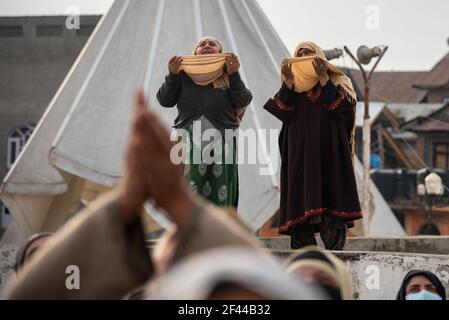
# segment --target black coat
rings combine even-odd
[[[223,133],[225,129],[235,129],[239,127],[238,112],[243,108],[248,106],[252,99],[252,95],[241,79],[239,73],[235,73],[229,77],[230,88],[224,90],[220,89],[214,89],[212,85],[202,86],[195,84],[188,75],[181,71],[179,75],[169,73],[165,78],[165,81],[157,93],[157,98],[160,104],[164,107],[173,107],[177,104],[178,115],[174,122],[174,128],[180,128],[187,129],[192,123],[203,115],[211,122],[214,127]]]
[[[352,160],[350,142],[354,119],[355,101],[349,98],[330,81],[323,88],[319,83],[311,90],[306,93],[299,94],[283,85],[274,99],[270,99],[265,106],[267,110],[281,120],[283,124],[279,139],[279,145],[281,156],[281,198],[279,214],[279,233],[290,234],[293,226],[302,223],[307,222],[310,217],[320,215],[325,212],[342,218],[350,228],[354,225],[353,221],[362,217]]]

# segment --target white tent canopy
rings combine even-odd
[[[176,116],[176,108],[168,109],[160,107],[156,100],[155,95],[167,72],[167,62],[171,56],[191,53],[194,45],[201,36],[209,34],[219,39],[226,51],[232,51],[239,55],[242,65],[240,74],[255,97],[245,116],[240,128],[271,129],[280,129],[280,122],[263,110],[262,105],[279,89],[279,61],[289,54],[279,37],[255,0],[121,0],[115,2],[99,24],[47,109],[28,144],[6,177],[1,189],[1,198],[13,215],[13,229],[23,237],[42,230],[53,230],[63,224],[69,214],[79,210],[81,199],[88,200],[104,190],[117,184],[122,171],[122,155],[126,144],[134,95],[137,88],[143,86],[150,99],[151,105],[169,126]],[[255,230],[259,227],[278,209],[279,195],[279,170],[272,175],[260,175],[259,170],[263,165],[240,165],[240,194],[239,211],[243,219]],[[264,143],[258,143],[263,159],[270,159],[268,151],[263,148]]]

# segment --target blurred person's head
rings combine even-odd
[[[236,223],[250,234],[252,231],[248,224],[243,221],[240,217],[238,211],[233,207],[220,207],[232,221]]]
[[[191,300],[218,299],[222,300],[231,299],[296,299],[300,300],[311,299],[326,299],[320,289],[306,284],[296,278],[291,277],[285,274],[282,269],[273,259],[254,248],[249,248],[243,247],[225,247],[207,250],[201,253],[196,254],[171,266],[168,270],[151,284],[147,292],[147,297],[154,299],[183,299]]]
[[[16,257],[15,271],[18,272],[29,260],[35,253],[37,251],[45,244],[52,235],[52,233],[46,232],[37,233],[28,238],[27,240],[21,247],[18,251]]]
[[[315,246],[310,246],[302,249],[291,255],[287,261],[287,273],[295,275],[301,278],[305,281],[319,286],[328,294],[331,299],[336,300],[347,300],[353,298],[352,287],[352,282],[350,273],[344,262],[331,253],[322,250]]]
[[[421,270],[413,270],[408,272],[404,278],[401,286],[397,295],[397,300],[446,300],[446,294],[445,289],[443,285],[437,276],[433,273],[429,271]]]
[[[161,274],[167,270],[174,261],[180,239],[179,240],[179,235],[175,226],[164,233],[159,240],[157,244],[154,248],[152,252],[152,256],[155,268],[156,273]],[[249,233],[251,233],[251,230],[246,223],[242,221],[239,217],[238,213],[235,208],[231,207],[223,207],[225,208],[220,208],[223,212],[227,216],[235,223]]]
[[[218,40],[211,36],[205,36],[198,41],[193,52],[194,55],[216,54],[218,54],[222,52],[222,47]]]

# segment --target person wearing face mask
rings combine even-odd
[[[327,294],[330,299],[335,300],[353,300],[352,281],[350,273],[344,262],[331,253],[323,250],[315,246],[308,246],[292,254],[286,261],[286,270],[288,274],[295,275],[306,282],[312,284],[316,285],[321,288],[323,292]]]
[[[429,271],[421,270],[413,270],[408,272],[404,278],[401,286],[397,294],[396,300],[446,300],[446,292],[444,287],[439,278],[433,273]]]
[[[239,74],[240,63],[239,59],[235,54],[229,53],[224,54],[222,46],[215,37],[207,36],[198,41],[191,56],[175,56],[171,58],[168,64],[169,73],[157,94],[157,99],[162,106],[168,108],[177,106],[178,114],[174,122],[174,127],[188,136],[188,156],[185,167],[185,174],[191,190],[217,205],[225,207],[238,207],[238,168],[236,159],[237,139],[233,137],[225,140],[225,133],[227,129],[232,131],[238,128],[245,108],[249,105],[252,99],[252,94],[246,87]],[[202,136],[206,129],[213,129],[214,134],[213,143],[220,142],[221,146],[212,148],[209,141],[195,141],[197,137]],[[211,148],[206,153],[212,157],[214,161],[204,159],[204,147]],[[221,154],[215,152],[221,148]],[[221,157],[221,161],[216,160]]]
[[[327,61],[323,52],[317,45],[311,42],[303,42],[298,45],[292,58],[284,59],[281,64],[283,84],[277,94],[264,105],[265,109],[281,121],[283,125],[279,137],[279,145],[281,156],[281,194],[279,214],[279,232],[291,236],[291,248],[296,249],[310,245],[317,245],[315,233],[319,232],[326,249],[333,250],[341,250],[345,242],[347,228],[354,227],[354,221],[362,218],[353,166],[354,148],[354,134],[356,95],[350,79]]]

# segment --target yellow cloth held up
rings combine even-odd
[[[299,93],[305,92],[311,89],[319,82],[319,78],[313,66],[313,62],[315,58],[320,58],[324,60],[328,67],[331,81],[337,86],[339,85],[356,101],[356,94],[352,86],[351,80],[342,72],[340,70],[318,55],[311,56],[290,58],[286,58],[281,61],[281,70],[284,65],[291,65],[291,70],[294,76],[294,90]],[[286,82],[284,75],[282,75],[282,81]]]
[[[184,71],[197,85],[205,86],[213,83],[215,88],[225,88],[229,87],[229,77],[224,70],[226,59],[230,54],[209,54],[207,55],[192,55],[182,56],[183,60],[181,64],[180,70]]]
[[[295,92],[301,93],[312,89],[319,81],[318,77],[311,62],[316,58],[321,58],[328,66],[330,78],[334,85],[342,87],[346,94],[356,101],[357,99],[356,94],[351,81],[344,73],[330,63],[326,58],[324,53],[321,48],[311,41],[304,41],[297,46],[293,54],[294,58],[286,58],[281,61],[281,68],[286,64],[292,64],[292,71],[294,75]],[[312,56],[298,57],[297,56],[300,49],[308,49],[314,53]],[[282,74],[282,80],[285,80]]]
[[[286,58],[282,60],[281,65],[281,69],[286,65],[290,66],[292,72],[294,76],[294,90],[299,93],[308,91],[314,87],[318,83],[319,79],[318,75],[316,73],[312,63],[317,56],[309,56],[305,57],[291,58]],[[282,81],[286,82],[284,76],[282,73]]]

